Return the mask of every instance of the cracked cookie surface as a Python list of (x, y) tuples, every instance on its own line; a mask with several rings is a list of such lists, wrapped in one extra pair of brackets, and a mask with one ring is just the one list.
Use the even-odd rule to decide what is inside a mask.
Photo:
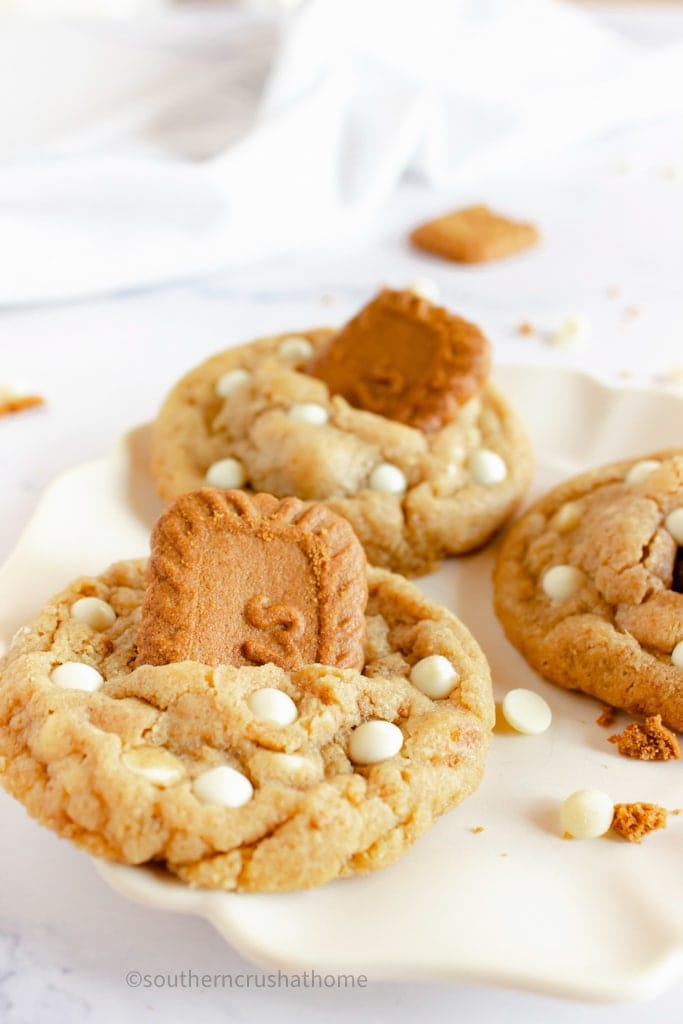
[(680, 573), (683, 556), (683, 450), (674, 449), (592, 470), (562, 484), (536, 503), (510, 530), (502, 545), (494, 575), (496, 611), (510, 640), (545, 678), (567, 689), (580, 690), (636, 715), (658, 715), (671, 729), (683, 730), (683, 590)]
[[(350, 522), (372, 563), (410, 576), (433, 570), (443, 557), (464, 553), (480, 546), (513, 514), (530, 482), (533, 462), (529, 440), (520, 419), (490, 383), (462, 405), (452, 421), (432, 434), (350, 405), (341, 395), (331, 395), (325, 382), (303, 372), (311, 357), (324, 348), (336, 333), (330, 328), (268, 337), (218, 354), (187, 374), (167, 397), (154, 426), (152, 442), (152, 472), (161, 496), (168, 500), (206, 485), (245, 488), (323, 502)], [(225, 461), (239, 476), (223, 485), (206, 474)], [(406, 485), (400, 490), (373, 489), (378, 473), (386, 475), (388, 464), (391, 488), (396, 477)], [(229, 393), (220, 395), (221, 381), (230, 381)]]
[[(0, 666), (0, 782), (42, 823), (96, 855), (131, 864), (160, 863), (191, 885), (241, 891), (289, 891), (391, 864), (441, 815), (470, 794), (480, 782), (493, 721), (490, 675), (485, 658), (466, 628), (447, 611), (428, 602), (413, 585), (384, 571), (368, 569), (367, 639), (364, 671), (311, 665), (288, 672), (274, 665), (210, 667), (193, 662), (135, 667), (137, 634), (146, 582), (144, 561), (119, 562), (99, 577), (79, 579), (50, 601), (32, 627), (20, 630)], [(409, 680), (412, 667), (435, 653), (448, 660), (457, 674), (449, 695), (433, 700)], [(379, 720), (401, 745), (373, 764), (351, 760), (358, 727)], [(216, 801), (227, 793), (215, 785), (216, 771), (229, 779), (230, 807)], [(280, 694), (276, 707), (295, 708), (283, 718), (273, 713), (272, 690)], [(270, 718), (262, 713), (264, 691), (269, 695)]]

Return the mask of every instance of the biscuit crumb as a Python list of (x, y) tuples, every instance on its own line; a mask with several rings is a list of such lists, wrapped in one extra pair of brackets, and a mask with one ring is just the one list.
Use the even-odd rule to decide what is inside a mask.
[(45, 405), (45, 399), (39, 395), (25, 395), (8, 398), (0, 402), (0, 417), (11, 414), (20, 412), (30, 408), (39, 407)]
[(610, 706), (603, 706), (601, 713), (595, 723), (605, 728), (611, 727), (615, 719), (616, 715), (615, 709)]
[(613, 831), (626, 840), (630, 842), (640, 843), (643, 836), (649, 833), (666, 827), (667, 813), (666, 809), (655, 804), (640, 802), (633, 803), (619, 803), (615, 805), (612, 826)]
[(483, 832), (485, 827), (481, 826), (476, 826), (471, 829), (471, 832), (475, 834), (479, 834)]
[(571, 840), (575, 837), (570, 833), (571, 832), (565, 831), (562, 836), (563, 841), (564, 840)]
[(622, 288), (616, 285), (608, 286), (606, 293), (608, 298), (612, 299), (616, 299), (622, 296)]
[(517, 328), (517, 333), (524, 336), (527, 336), (535, 334), (535, 329), (533, 325), (528, 321), (522, 321)]
[(616, 734), (609, 737), (609, 742), (614, 743), (622, 756), (633, 758), (645, 761), (679, 759), (681, 755), (678, 740), (674, 733), (662, 724), (661, 715), (646, 717), (644, 724), (632, 723), (620, 734)]
[(671, 811), (669, 813), (673, 816), (677, 816), (681, 814), (683, 809), (679, 808), (675, 808), (677, 809), (669, 810)]
[(636, 305), (632, 305), (627, 307), (626, 307), (623, 314), (626, 319), (634, 319), (640, 316), (641, 312), (640, 307)]

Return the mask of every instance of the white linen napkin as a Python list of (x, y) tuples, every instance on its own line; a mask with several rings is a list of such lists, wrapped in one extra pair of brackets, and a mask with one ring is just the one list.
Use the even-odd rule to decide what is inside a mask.
[(0, 299), (2, 305), (69, 299), (183, 279), (310, 247), (335, 244), (361, 230), (406, 172), (455, 192), (491, 173), (514, 172), (583, 138), (624, 122), (664, 115), (683, 108), (683, 48), (643, 49), (600, 28), (589, 15), (554, 0), (310, 0), (283, 25), (271, 77), (262, 87), (276, 41), (275, 26), (242, 13), (181, 19), (127, 26), (66, 22), (52, 26), (5, 20), (0, 29)]

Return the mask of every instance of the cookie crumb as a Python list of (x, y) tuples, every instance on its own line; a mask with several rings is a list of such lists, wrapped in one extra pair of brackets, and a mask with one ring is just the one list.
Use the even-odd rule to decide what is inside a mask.
[(481, 826), (476, 826), (471, 829), (472, 834), (479, 834), (483, 832), (485, 827)]
[[(615, 719), (616, 715), (615, 709), (610, 706), (603, 706), (601, 713), (595, 723), (605, 728), (611, 727)], [(609, 741), (613, 741), (611, 737)]]
[(634, 803), (619, 803), (615, 805), (611, 829), (618, 835), (630, 842), (640, 843), (643, 837), (650, 832), (666, 828), (667, 813), (666, 809), (655, 804), (640, 802)]
[(622, 288), (616, 285), (612, 285), (607, 288), (606, 292), (608, 299), (616, 299), (622, 296)]
[(0, 417), (20, 412), (30, 408), (39, 407), (45, 405), (45, 400), (41, 395), (30, 395), (15, 396), (4, 399), (0, 397)]
[(623, 314), (625, 319), (634, 319), (639, 317), (641, 313), (640, 307), (636, 305), (631, 305), (626, 307)]
[(535, 334), (535, 329), (533, 325), (528, 321), (522, 321), (517, 328), (517, 333), (524, 336), (527, 336)]
[(609, 741), (617, 746), (618, 752), (623, 756), (645, 761), (663, 761), (680, 758), (680, 748), (676, 735), (662, 724), (661, 715), (646, 717), (644, 724), (632, 723), (626, 727), (623, 733), (610, 736)]
[(675, 808), (677, 809), (669, 810), (671, 811), (669, 813), (673, 816), (677, 816), (681, 814), (683, 809), (679, 808)]
[(571, 840), (575, 837), (570, 833), (571, 832), (565, 831), (562, 836), (563, 841), (564, 840)]

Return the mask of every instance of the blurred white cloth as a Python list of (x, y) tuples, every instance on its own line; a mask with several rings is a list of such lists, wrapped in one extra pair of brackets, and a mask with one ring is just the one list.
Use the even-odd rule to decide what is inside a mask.
[(516, 171), (581, 139), (622, 123), (665, 115), (683, 109), (683, 50), (679, 44), (647, 50), (601, 29), (587, 14), (553, 0), (310, 0), (294, 15), (275, 26), (238, 13), (223, 18), (195, 15), (188, 33), (188, 21), (110, 27), (80, 22), (53, 25), (7, 20), (0, 26), (0, 301), (4, 305), (68, 299), (184, 279), (307, 247), (339, 243), (363, 228), (402, 176), (410, 173), (467, 198), (486, 174)]

